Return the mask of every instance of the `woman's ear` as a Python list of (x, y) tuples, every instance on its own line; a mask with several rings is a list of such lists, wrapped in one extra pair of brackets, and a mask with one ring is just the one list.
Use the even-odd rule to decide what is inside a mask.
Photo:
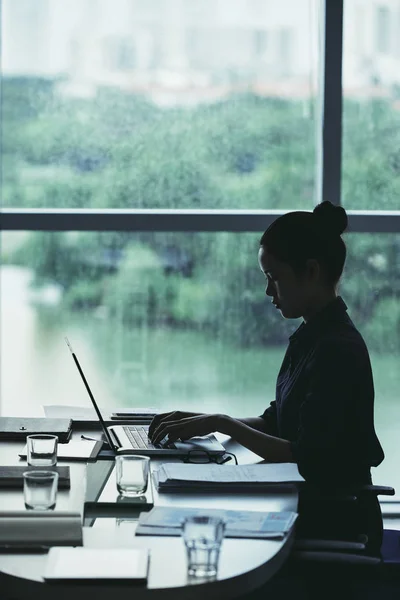
[(305, 272), (307, 279), (311, 282), (316, 283), (320, 280), (321, 271), (319, 262), (315, 259), (307, 259), (306, 264), (306, 268)]

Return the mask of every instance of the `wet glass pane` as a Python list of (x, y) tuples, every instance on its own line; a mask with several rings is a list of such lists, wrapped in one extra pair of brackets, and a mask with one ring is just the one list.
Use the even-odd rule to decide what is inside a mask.
[[(65, 334), (69, 337), (100, 406), (106, 410), (112, 407), (154, 406), (163, 409), (179, 408), (244, 416), (259, 415), (274, 397), (275, 382), (289, 336), (299, 323), (283, 319), (265, 295), (264, 277), (258, 267), (257, 258), (259, 234), (228, 233), (166, 234), (7, 232), (1, 236), (1, 321), (0, 336), (2, 414), (39, 414), (42, 404), (70, 404), (90, 406), (90, 401), (64, 341)], [(400, 486), (397, 464), (400, 374), (400, 234), (347, 234), (348, 259), (340, 291), (349, 308), (349, 314), (365, 338), (370, 351), (376, 390), (376, 427), (387, 457), (374, 474), (376, 482)]]
[(3, 0), (2, 7), (2, 202), (7, 207), (136, 208), (311, 208), (314, 200), (318, 81), (320, 0), (282, 0), (278, 2), (262, 0), (88, 0)]
[(400, 0), (392, 0), (388, 2), (377, 2), (373, 0), (347, 0), (344, 4), (343, 105), (343, 148), (342, 197), (343, 203), (348, 209), (391, 210), (400, 210), (400, 4)]
[(373, 371), (375, 388), (375, 419), (376, 429), (385, 452), (386, 457), (381, 466), (371, 470), (375, 483), (394, 486), (397, 492), (400, 490), (400, 476), (398, 468), (398, 424), (400, 416), (399, 396), (400, 378), (400, 234), (373, 234), (356, 234), (345, 236), (348, 252), (348, 257), (341, 285), (341, 292), (349, 308), (350, 316), (363, 335), (369, 349)]
[[(282, 357), (286, 333), (294, 327), (282, 321), (277, 312), (264, 295), (264, 279), (257, 262), (259, 236), (254, 234), (76, 233), (8, 233), (2, 235), (1, 307), (2, 329), (2, 412), (36, 410), (42, 404), (65, 403), (89, 405), (89, 400), (64, 341), (67, 335), (78, 356), (101, 406), (149, 405), (166, 408), (172, 405), (234, 411), (237, 415), (244, 410), (243, 397), (261, 412), (274, 393), (275, 375)], [(261, 322), (266, 315), (269, 323), (258, 342)], [(265, 356), (263, 344), (271, 345), (270, 352)]]

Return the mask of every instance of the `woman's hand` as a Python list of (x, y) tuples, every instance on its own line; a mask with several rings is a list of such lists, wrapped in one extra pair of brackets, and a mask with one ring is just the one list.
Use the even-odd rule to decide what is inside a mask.
[(160, 425), (172, 421), (178, 421), (190, 417), (200, 416), (202, 413), (189, 412), (177, 411), (172, 411), (170, 412), (162, 413), (155, 416), (152, 420), (149, 426), (148, 435), (149, 439), (153, 442), (154, 434)]
[(151, 441), (155, 444), (159, 443), (166, 436), (168, 436), (169, 441), (173, 442), (179, 439), (183, 440), (188, 439), (194, 436), (202, 436), (217, 431), (223, 433), (227, 433), (226, 429), (227, 423), (230, 418), (225, 415), (217, 414), (199, 414), (192, 416), (183, 417), (174, 420), (171, 414), (167, 418), (161, 421), (157, 428), (152, 431)]

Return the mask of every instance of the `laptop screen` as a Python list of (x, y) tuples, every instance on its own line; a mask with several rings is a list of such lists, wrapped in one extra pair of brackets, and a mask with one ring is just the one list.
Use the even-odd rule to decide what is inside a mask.
[(99, 420), (107, 441), (110, 447), (110, 449), (116, 451), (116, 448), (114, 443), (107, 428), (103, 418), (96, 402), (87, 381), (77, 358), (67, 337), (65, 337), (65, 340), (71, 353), (88, 393)]

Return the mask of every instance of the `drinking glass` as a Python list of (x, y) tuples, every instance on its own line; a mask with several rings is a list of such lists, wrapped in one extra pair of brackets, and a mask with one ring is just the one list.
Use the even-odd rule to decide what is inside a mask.
[(131, 497), (138, 496), (143, 494), (147, 491), (150, 463), (150, 457), (139, 455), (130, 455), (118, 454), (115, 459), (116, 465), (116, 481), (117, 489), (120, 495)]
[(33, 471), (28, 471), (23, 473), (24, 483), (24, 499), (26, 509), (43, 510), (55, 509), (59, 474), (55, 471), (35, 470)]
[(185, 518), (182, 525), (182, 536), (186, 547), (187, 557), (188, 575), (202, 578), (215, 576), (217, 572), (220, 550), (225, 530), (225, 524), (222, 518), (203, 515), (198, 515)]
[(27, 436), (27, 465), (40, 467), (55, 466), (57, 463), (57, 459), (58, 437), (54, 435), (36, 434)]

